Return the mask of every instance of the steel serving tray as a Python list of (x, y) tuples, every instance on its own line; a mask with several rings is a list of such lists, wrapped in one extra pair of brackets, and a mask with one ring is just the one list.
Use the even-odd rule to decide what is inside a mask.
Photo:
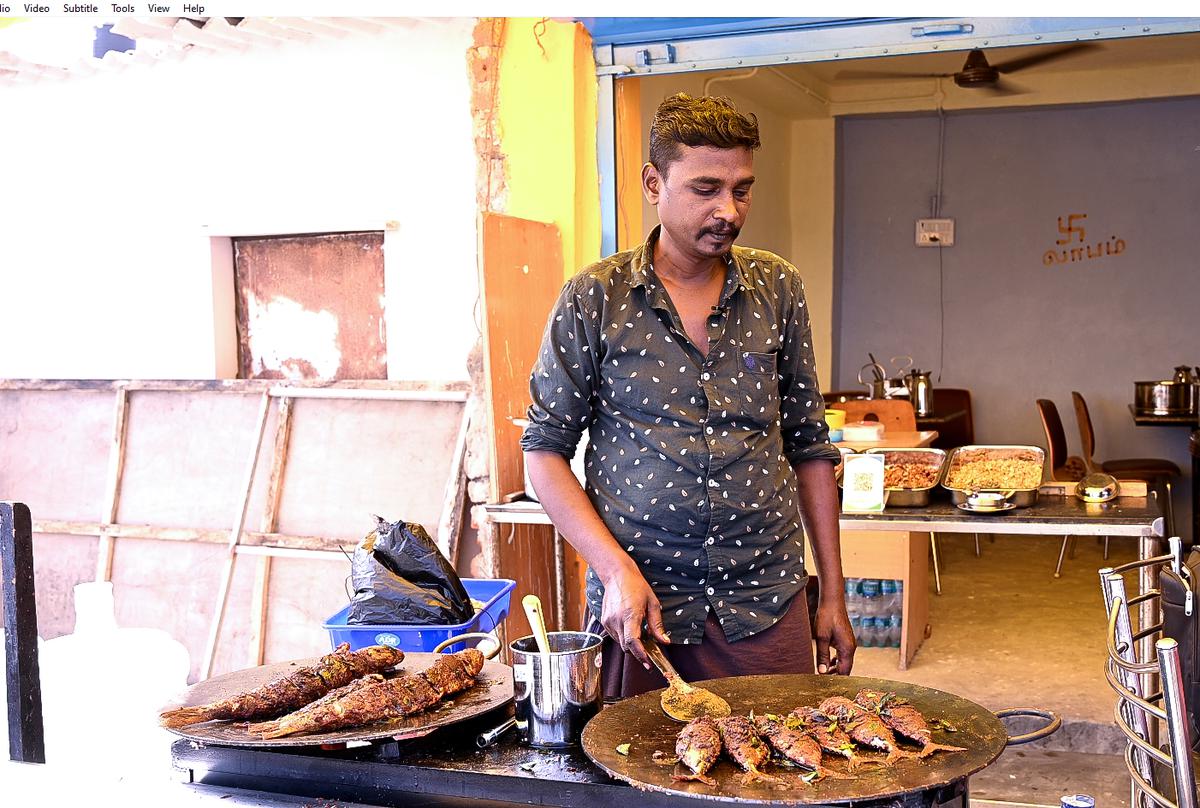
[(887, 506), (903, 507), (921, 507), (929, 505), (932, 491), (942, 480), (946, 466), (946, 453), (943, 449), (931, 448), (895, 448), (876, 447), (868, 449), (865, 453), (870, 454), (885, 454), (885, 468), (887, 463), (886, 456), (890, 454), (903, 454), (926, 455), (938, 458), (938, 470), (931, 485), (918, 488), (886, 488), (887, 498), (886, 502)]
[(1036, 456), (1043, 469), (1038, 484), (1031, 488), (984, 488), (978, 490), (989, 491), (1011, 492), (1008, 501), (1017, 507), (1028, 507), (1034, 505), (1038, 498), (1038, 489), (1044, 476), (1045, 452), (1041, 447), (1029, 445), (968, 445), (952, 449), (949, 453), (943, 473), (942, 486), (951, 492), (951, 501), (956, 505), (965, 504), (971, 491), (952, 487), (948, 483), (956, 460), (960, 454), (972, 450), (1006, 450), (1031, 452)]

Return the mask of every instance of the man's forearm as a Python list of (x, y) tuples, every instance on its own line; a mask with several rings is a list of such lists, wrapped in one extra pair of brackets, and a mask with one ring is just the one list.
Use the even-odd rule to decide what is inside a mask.
[(604, 582), (623, 567), (636, 566), (630, 557), (618, 543), (601, 519), (571, 470), (565, 458), (553, 452), (543, 451), (531, 451), (523, 454), (529, 475), (540, 502), (558, 531), (575, 549)]
[(833, 463), (822, 459), (815, 459), (799, 463), (794, 468), (798, 482), (799, 503), (821, 586), (820, 591), (822, 600), (844, 601), (844, 581), (840, 554), (839, 505)]

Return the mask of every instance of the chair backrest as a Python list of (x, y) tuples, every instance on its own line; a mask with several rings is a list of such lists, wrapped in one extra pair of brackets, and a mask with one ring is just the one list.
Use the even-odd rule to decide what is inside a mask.
[(846, 423), (868, 420), (882, 423), (886, 431), (915, 432), (917, 429), (915, 413), (912, 403), (906, 399), (863, 399), (842, 402), (837, 404), (836, 408), (846, 411)]
[(1092, 423), (1086, 401), (1078, 391), (1072, 391), (1072, 397), (1080, 436), (1083, 459), (1089, 469), (1094, 466), (1095, 437)]
[(939, 424), (937, 428), (939, 435), (932, 445), (937, 448), (947, 449), (975, 443), (972, 406), (970, 391), (966, 389), (934, 387), (932, 393), (933, 415), (964, 411), (965, 415), (943, 424)]
[(1068, 446), (1064, 428), (1057, 408), (1053, 401), (1046, 399), (1037, 399), (1036, 403), (1046, 437), (1051, 479), (1058, 481), (1081, 480), (1085, 472), (1084, 465), (1080, 459), (1068, 455)]
[[(1141, 638), (1132, 631), (1133, 621), (1122, 573), (1145, 567), (1160, 568), (1174, 559), (1170, 554), (1099, 571), (1108, 619), (1106, 679), (1118, 697), (1116, 723), (1128, 741), (1128, 754), (1124, 756), (1133, 786), (1132, 808), (1158, 805), (1197, 808), (1197, 796), (1184, 682), (1177, 641), (1170, 638), (1153, 639), (1161, 632), (1161, 624)], [(1159, 595), (1153, 589), (1144, 599), (1135, 598), (1138, 609), (1152, 608)], [(1156, 694), (1147, 696), (1146, 676), (1160, 676), (1161, 688)], [(1158, 721), (1166, 722), (1168, 745), (1158, 745)], [(1156, 764), (1170, 768), (1170, 778)]]

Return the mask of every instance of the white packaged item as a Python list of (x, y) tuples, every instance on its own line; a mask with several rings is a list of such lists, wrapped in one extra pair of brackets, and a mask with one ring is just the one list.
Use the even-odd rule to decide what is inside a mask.
[(843, 429), (843, 441), (877, 441), (882, 439), (885, 431), (883, 424), (875, 421), (857, 422), (847, 423)]

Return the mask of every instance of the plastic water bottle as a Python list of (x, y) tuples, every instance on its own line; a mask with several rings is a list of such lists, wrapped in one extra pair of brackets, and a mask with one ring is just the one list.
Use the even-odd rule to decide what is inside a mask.
[(1061, 808), (1095, 808), (1095, 799), (1089, 795), (1083, 794), (1062, 795), (1060, 802)]
[(858, 612), (861, 616), (861, 579), (855, 578), (846, 578), (844, 587), (846, 604), (848, 612)]
[(863, 636), (862, 619), (861, 615), (851, 610), (848, 614), (853, 634), (855, 638), (856, 642), (859, 646), (863, 646)]
[(875, 633), (873, 617), (863, 616), (860, 623), (860, 634), (857, 638), (858, 647), (874, 647)]
[(888, 647), (899, 648), (901, 643), (902, 633), (902, 617), (899, 612), (895, 612), (890, 617), (888, 621)]
[(876, 617), (881, 614), (881, 582), (877, 579), (863, 579), (862, 584), (862, 607), (860, 611), (865, 616)]
[(897, 581), (885, 579), (881, 581), (881, 615), (889, 618), (899, 611), (899, 605), (897, 597)]

